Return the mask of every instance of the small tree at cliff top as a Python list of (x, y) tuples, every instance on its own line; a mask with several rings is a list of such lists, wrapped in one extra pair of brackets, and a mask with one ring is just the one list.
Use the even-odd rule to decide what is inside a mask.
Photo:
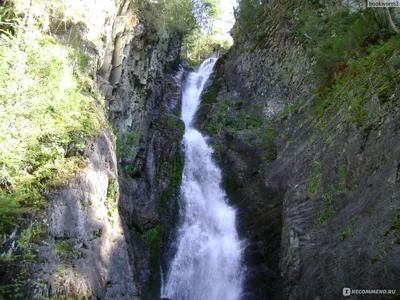
[(162, 35), (166, 32), (183, 37), (194, 31), (196, 29), (207, 24), (207, 19), (211, 12), (213, 7), (211, 4), (217, 0), (161, 0), (157, 1), (143, 0), (138, 0), (137, 5), (139, 18), (143, 21), (157, 29), (158, 34)]
[(191, 32), (199, 26), (196, 19), (193, 11), (194, 5), (194, 0), (169, 0), (165, 2), (165, 12), (167, 25), (171, 32), (183, 37)]
[(221, 38), (222, 34), (219, 29), (214, 26), (215, 21), (220, 19), (221, 15), (219, 5), (219, 0), (195, 0), (194, 5), (194, 14), (199, 25), (198, 27), (185, 37), (183, 48), (183, 56), (189, 61), (196, 64), (203, 59), (209, 56), (213, 53), (213, 46), (217, 44), (222, 45), (226, 48), (229, 48), (230, 44), (227, 38)]

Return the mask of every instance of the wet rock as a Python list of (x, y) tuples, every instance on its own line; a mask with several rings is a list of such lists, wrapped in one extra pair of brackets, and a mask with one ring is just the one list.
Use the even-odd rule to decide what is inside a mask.
[[(204, 96), (196, 124), (211, 136), (210, 141), (215, 150), (215, 158), (223, 171), (229, 199), (238, 208), (239, 230), (248, 243), (244, 258), (248, 274), (244, 289), (244, 299), (334, 299), (342, 297), (342, 287), (372, 287), (384, 289), (399, 289), (398, 254), (399, 250), (397, 222), (399, 205), (398, 167), (400, 158), (399, 110), (398, 103), (392, 101), (393, 109), (385, 109), (376, 97), (371, 96), (366, 106), (369, 122), (359, 128), (346, 122), (339, 112), (325, 127), (317, 127), (318, 119), (307, 112), (313, 101), (312, 90), (316, 83), (311, 71), (313, 60), (308, 57), (305, 49), (295, 39), (283, 34), (289, 24), (283, 22), (270, 32), (269, 38), (253, 45), (235, 28), (239, 40), (227, 54), (219, 60), (213, 82)], [(281, 114), (284, 105), (304, 102), (295, 113)], [(276, 150), (276, 156), (271, 159), (268, 153), (270, 147)], [(395, 90), (392, 99), (399, 99), (399, 91)], [(272, 135), (271, 127), (275, 128), (276, 136)]]

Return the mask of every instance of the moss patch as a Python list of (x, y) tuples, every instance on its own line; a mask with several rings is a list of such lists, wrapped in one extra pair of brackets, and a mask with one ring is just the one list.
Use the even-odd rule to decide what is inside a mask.
[(340, 232), (339, 239), (342, 241), (349, 237), (354, 235), (354, 232), (352, 227), (350, 225), (346, 230), (341, 233)]
[(324, 207), (320, 214), (318, 218), (314, 223), (314, 227), (318, 227), (334, 216), (336, 213), (335, 209), (334, 208), (333, 198), (330, 196), (328, 196), (325, 203), (324, 202)]
[(118, 157), (122, 159), (130, 157), (134, 157), (136, 154), (136, 147), (138, 146), (141, 135), (139, 132), (125, 132), (123, 133), (119, 133), (117, 136), (116, 142), (117, 148), (117, 153)]
[(308, 193), (312, 195), (320, 191), (321, 186), (321, 182), (322, 168), (320, 163), (318, 162), (314, 162), (314, 169), (307, 189)]
[(110, 180), (108, 185), (107, 194), (106, 198), (105, 205), (107, 209), (107, 217), (109, 221), (109, 222), (113, 223), (113, 217), (115, 212), (118, 208), (118, 205), (116, 197), (119, 191), (119, 187), (118, 180)]

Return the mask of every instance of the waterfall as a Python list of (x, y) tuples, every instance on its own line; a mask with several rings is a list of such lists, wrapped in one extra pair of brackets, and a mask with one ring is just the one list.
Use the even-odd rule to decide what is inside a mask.
[(212, 159), (212, 148), (207, 144), (206, 139), (201, 133), (192, 127), (192, 122), (200, 103), (200, 96), (205, 84), (213, 70), (217, 58), (208, 58), (200, 67), (198, 71), (189, 74), (183, 91), (182, 102), (182, 118), (186, 127), (184, 136), (185, 152), (185, 160), (181, 188), (181, 224), (178, 230), (177, 251), (171, 263), (161, 290), (162, 297), (178, 300), (232, 300), (239, 299), (242, 291), (242, 245), (236, 229), (236, 210), (227, 204), (225, 192), (221, 188), (221, 172)]

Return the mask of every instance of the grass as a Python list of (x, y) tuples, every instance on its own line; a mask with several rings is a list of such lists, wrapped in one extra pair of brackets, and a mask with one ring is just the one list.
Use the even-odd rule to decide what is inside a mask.
[(105, 205), (107, 209), (107, 215), (109, 222), (113, 223), (113, 217), (115, 212), (118, 208), (118, 204), (116, 198), (119, 188), (118, 180), (110, 180), (108, 186), (106, 198)]
[[(213, 108), (213, 112), (209, 121), (206, 127), (207, 132), (211, 134), (219, 133), (224, 131), (228, 132), (234, 136), (237, 136), (240, 131), (251, 130), (255, 128), (260, 128), (262, 124), (262, 120), (260, 116), (255, 115), (251, 116), (247, 114), (242, 110), (238, 111), (237, 107), (238, 107), (235, 103), (227, 99), (222, 99), (219, 101), (214, 103)], [(203, 99), (202, 105), (209, 103), (208, 97), (214, 100), (218, 92), (212, 89), (204, 96), (208, 96)]]
[(67, 238), (63, 238), (61, 239), (56, 239), (52, 245), (52, 249), (55, 254), (57, 254), (63, 266), (67, 266), (71, 265), (73, 257), (80, 256), (80, 251), (76, 249), (73, 249), (73, 245), (71, 241)]
[(344, 121), (349, 124), (361, 127), (370, 121), (380, 117), (378, 112), (371, 115), (367, 109), (367, 103), (374, 97), (378, 97), (381, 105), (390, 103), (393, 92), (399, 85), (400, 71), (392, 66), (399, 63), (398, 56), (400, 52), (400, 37), (386, 24), (377, 19), (372, 9), (368, 9), (358, 12), (353, 12), (345, 6), (338, 9), (326, 11), (324, 7), (320, 6), (313, 2), (303, 2), (300, 9), (294, 10), (288, 9), (286, 15), (295, 21), (291, 29), (292, 36), (301, 40), (303, 44), (307, 46), (316, 63), (313, 67), (313, 72), (317, 80), (316, 97), (310, 110), (315, 119), (324, 127), (331, 122), (336, 115), (342, 112)]
[(338, 190), (344, 190), (346, 189), (345, 185), (346, 181), (347, 168), (347, 164), (344, 164), (340, 166), (338, 170), (339, 184)]
[(63, 253), (72, 252), (72, 245), (70, 241), (66, 239), (61, 239), (63, 240), (56, 240), (53, 248), (56, 253)]
[(117, 148), (117, 154), (120, 159), (124, 159), (130, 157), (134, 157), (136, 153), (137, 149), (135, 148), (138, 146), (141, 135), (141, 133), (139, 132), (122, 132), (124, 133), (119, 133), (117, 136), (116, 142)]
[(301, 108), (302, 108), (305, 103), (305, 101), (298, 101), (297, 103), (293, 104), (286, 105), (282, 111), (278, 114), (277, 119), (282, 120), (287, 119), (290, 115), (295, 114), (297, 114)]
[(344, 232), (340, 233), (339, 238), (342, 241), (351, 236), (354, 234), (353, 228), (349, 226)]
[(160, 241), (160, 231), (161, 229), (159, 224), (158, 223), (155, 227), (143, 232), (142, 234), (142, 238), (144, 242), (150, 246), (150, 266), (152, 274), (154, 274), (157, 272), (157, 268), (159, 268), (159, 263)]
[(272, 127), (271, 126), (267, 126), (261, 136), (261, 142), (262, 148), (264, 151), (264, 157), (265, 161), (269, 162), (269, 163), (275, 160), (277, 156), (277, 151), (275, 145), (275, 140), (278, 134), (276, 130)]
[(41, 34), (29, 35), (22, 29), (15, 27), (15, 35), (0, 33), (0, 146), (1, 150), (0, 155), (0, 231), (5, 232), (13, 223), (17, 215), (29, 209), (43, 208), (46, 204), (43, 194), (45, 190), (60, 185), (72, 177), (84, 166), (82, 154), (85, 148), (85, 138), (96, 136), (99, 131), (107, 122), (100, 107), (101, 98), (96, 100), (86, 84), (92, 68), (92, 60), (80, 49), (67, 44), (62, 44), (50, 36)]
[(400, 232), (400, 207), (398, 210), (397, 208), (396, 215), (395, 219), (390, 228), (389, 231), (393, 231)]
[(320, 215), (316, 221), (314, 223), (314, 227), (318, 227), (334, 216), (336, 213), (335, 209), (334, 208), (333, 198), (330, 196), (329, 195), (325, 204), (325, 208), (321, 211)]
[(400, 77), (400, 71), (393, 68), (392, 65), (399, 61), (395, 58), (400, 52), (400, 37), (395, 36), (386, 41), (382, 41), (376, 45), (369, 46), (361, 53), (357, 53), (346, 61), (346, 69), (336, 76), (332, 85), (321, 90), (318, 96), (318, 100), (310, 111), (315, 115), (328, 117), (336, 114), (341, 110), (344, 114), (344, 118), (345, 122), (361, 127), (370, 120), (380, 115), (369, 116), (366, 105), (371, 98), (375, 96), (379, 99), (380, 105), (386, 105), (390, 103), (392, 91), (398, 86), (398, 81)]
[(22, 251), (26, 251), (30, 250), (32, 242), (37, 242), (41, 240), (46, 228), (46, 226), (47, 220), (45, 219), (41, 221), (37, 221), (32, 224), (27, 228), (22, 231), (18, 239), (18, 248), (22, 250)]
[(47, 222), (47, 218), (41, 221), (37, 221), (33, 223), (28, 227), (22, 231), (18, 238), (18, 249), (21, 251), (24, 263), (33, 263), (36, 258), (34, 243), (40, 243), (44, 240), (44, 236)]
[(319, 192), (321, 185), (321, 176), (322, 168), (320, 163), (318, 162), (314, 162), (314, 169), (312, 173), (311, 179), (309, 184), (307, 190), (309, 194), (314, 194), (318, 192)]

